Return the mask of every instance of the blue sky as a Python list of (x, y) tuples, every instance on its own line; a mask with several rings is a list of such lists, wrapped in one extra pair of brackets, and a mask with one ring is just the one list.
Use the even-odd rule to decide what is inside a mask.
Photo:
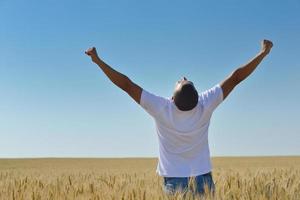
[(49, 0), (42, 1), (0, 0), (0, 156), (1, 157), (157, 157), (158, 146), (154, 123), (150, 116), (122, 91), (113, 85), (97, 67), (83, 53), (89, 46), (96, 46), (101, 57), (114, 68), (125, 74), (142, 87), (151, 92), (166, 97), (171, 96), (175, 82), (184, 75), (194, 82), (200, 92), (220, 82), (236, 68), (245, 63), (259, 52), (261, 39), (268, 38), (274, 42), (273, 50), (251, 77), (239, 85), (231, 95), (221, 104), (212, 117), (209, 136), (212, 156), (283, 155), (300, 155), (300, 105), (300, 63), (299, 59), (300, 45), (300, 2), (296, 0), (278, 1), (263, 1), (259, 0), (243, 1), (234, 0), (222, 1), (100, 1), (67, 1)]

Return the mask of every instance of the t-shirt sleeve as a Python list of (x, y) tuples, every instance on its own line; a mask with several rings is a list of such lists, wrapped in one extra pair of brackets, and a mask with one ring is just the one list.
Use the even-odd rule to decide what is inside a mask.
[(202, 93), (201, 94), (199, 98), (200, 98), (199, 100), (201, 101), (204, 107), (205, 108), (211, 111), (211, 112), (215, 110), (215, 109), (223, 100), (223, 92), (221, 86), (218, 84), (213, 87), (207, 90)]
[(159, 114), (162, 110), (167, 104), (168, 103), (168, 99), (153, 94), (143, 89), (141, 96), (140, 104), (142, 108), (144, 108), (151, 116), (155, 117), (159, 115)]

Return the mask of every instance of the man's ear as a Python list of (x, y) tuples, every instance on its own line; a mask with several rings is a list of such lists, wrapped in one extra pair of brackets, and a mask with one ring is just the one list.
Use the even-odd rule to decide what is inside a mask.
[(172, 100), (174, 100), (174, 96), (172, 96)]

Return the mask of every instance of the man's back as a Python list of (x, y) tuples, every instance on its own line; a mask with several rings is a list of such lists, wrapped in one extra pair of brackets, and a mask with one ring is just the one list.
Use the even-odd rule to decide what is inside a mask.
[(211, 171), (210, 158), (208, 144), (208, 131), (210, 119), (213, 111), (223, 100), (223, 94), (220, 85), (216, 85), (216, 86), (200, 94), (197, 106), (191, 110), (187, 111), (182, 111), (177, 108), (173, 100), (153, 95), (145, 90), (143, 90), (141, 98), (141, 106), (154, 118), (159, 141), (159, 162), (157, 167), (157, 171), (159, 175), (167, 177), (182, 177), (195, 176), (207, 173)]

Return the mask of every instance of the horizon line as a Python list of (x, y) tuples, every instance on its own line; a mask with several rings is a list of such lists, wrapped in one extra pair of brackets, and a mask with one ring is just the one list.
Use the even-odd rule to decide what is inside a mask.
[[(0, 160), (11, 159), (158, 159), (158, 157), (147, 157), (149, 156), (142, 157), (138, 156), (134, 157), (135, 156), (129, 157), (71, 157), (73, 156), (67, 157), (52, 157), (48, 156), (50, 157), (0, 157)], [(239, 155), (237, 156), (211, 156), (211, 158), (266, 158), (271, 157), (269, 158), (276, 157), (300, 157), (300, 155), (247, 155), (245, 156)]]

